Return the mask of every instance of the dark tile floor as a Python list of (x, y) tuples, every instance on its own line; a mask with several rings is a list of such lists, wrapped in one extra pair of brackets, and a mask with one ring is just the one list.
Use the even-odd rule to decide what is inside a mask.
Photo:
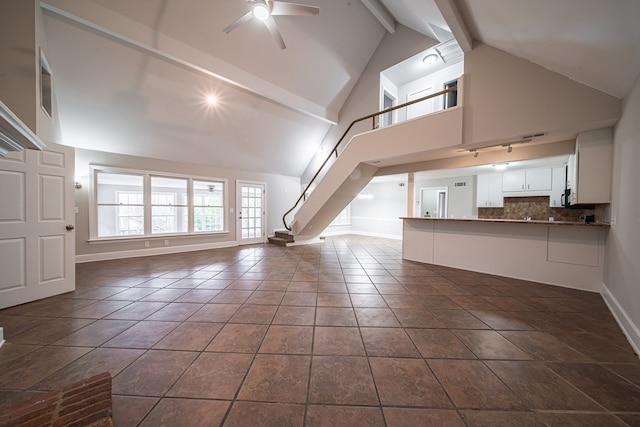
[(4, 326), (7, 343), (0, 349), (0, 408), (35, 393), (51, 390), (96, 373), (112, 372), (115, 426), (419, 426), (640, 426), (640, 363), (598, 294), (405, 261), (401, 259), (401, 242), (353, 236), (331, 237), (321, 244), (286, 248), (263, 245), (77, 265), (77, 291), (0, 311), (0, 326)]

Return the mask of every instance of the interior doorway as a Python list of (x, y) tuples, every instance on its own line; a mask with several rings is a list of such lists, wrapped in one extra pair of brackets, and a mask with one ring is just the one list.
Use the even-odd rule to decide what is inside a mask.
[[(384, 111), (385, 110), (393, 107), (397, 105), (397, 98), (395, 97), (386, 90), (383, 90), (383, 103), (382, 107)], [(381, 122), (382, 127), (389, 126), (397, 121), (396, 115), (396, 111), (391, 111), (386, 113), (382, 117), (382, 124)]]
[(448, 187), (429, 187), (420, 189), (420, 196), (418, 200), (416, 216), (427, 217), (446, 218), (448, 214)]

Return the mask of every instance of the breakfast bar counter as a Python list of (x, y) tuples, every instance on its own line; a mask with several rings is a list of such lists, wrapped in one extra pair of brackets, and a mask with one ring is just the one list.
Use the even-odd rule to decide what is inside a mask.
[(609, 224), (559, 221), (515, 220), (499, 219), (464, 219), (403, 217), (403, 259), (457, 268), (590, 291), (600, 291), (604, 280), (604, 250)]

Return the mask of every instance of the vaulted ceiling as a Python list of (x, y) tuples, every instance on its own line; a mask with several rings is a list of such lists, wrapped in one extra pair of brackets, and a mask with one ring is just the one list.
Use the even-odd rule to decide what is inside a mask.
[[(218, 167), (300, 176), (330, 128), (339, 120), (340, 110), (387, 30), (376, 9), (394, 25), (404, 25), (434, 40), (449, 38), (449, 31), (461, 38), (460, 27), (466, 28), (475, 39), (534, 62), (614, 96), (624, 97), (640, 70), (640, 6), (636, 0), (482, 0), (295, 0), (320, 7), (320, 16), (274, 17), (288, 48), (280, 50), (262, 23), (251, 20), (227, 35), (222, 29), (252, 8), (245, 0), (42, 0), (45, 29), (49, 44), (47, 55), (53, 69), (55, 89), (65, 144), (89, 149), (211, 165)], [(214, 94), (219, 102), (214, 106), (206, 105), (206, 96)], [(457, 15), (450, 12), (452, 6), (461, 12)]]

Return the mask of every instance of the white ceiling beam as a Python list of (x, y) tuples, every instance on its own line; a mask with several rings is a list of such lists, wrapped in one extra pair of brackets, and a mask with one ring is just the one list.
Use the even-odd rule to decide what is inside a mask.
[[(62, 20), (68, 21), (108, 38), (162, 60), (219, 80), (241, 90), (285, 108), (299, 112), (331, 124), (338, 124), (338, 113), (303, 97), (288, 91), (217, 58), (207, 55), (161, 33), (151, 33), (157, 40), (152, 40), (144, 37), (148, 32), (137, 27), (128, 34), (121, 32), (125, 28), (132, 28), (115, 19), (113, 15), (108, 15), (112, 20), (109, 28), (96, 23), (97, 19), (91, 20), (42, 1), (40, 5), (44, 13)], [(87, 15), (95, 14), (97, 5), (91, 2), (81, 2), (79, 11)], [(64, 0), (53, 0), (54, 3), (70, 4)], [(163, 45), (162, 49), (154, 47)], [(100, 14), (93, 16), (99, 18)]]
[(396, 22), (394, 18), (389, 13), (383, 5), (377, 0), (361, 0), (370, 12), (383, 26), (389, 33), (395, 33), (395, 28)]
[(435, 0), (436, 6), (437, 6), (459, 45), (466, 54), (471, 51), (473, 47), (473, 39), (455, 2), (455, 0)]

